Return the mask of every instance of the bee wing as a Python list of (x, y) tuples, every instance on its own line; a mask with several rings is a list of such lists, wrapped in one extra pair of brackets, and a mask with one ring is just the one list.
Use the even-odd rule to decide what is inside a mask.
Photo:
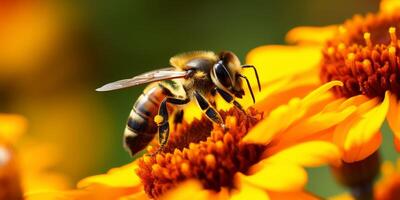
[(107, 91), (116, 90), (120, 89), (139, 85), (143, 84), (148, 83), (165, 80), (180, 78), (187, 76), (189, 72), (187, 71), (178, 71), (177, 72), (175, 68), (164, 68), (166, 69), (161, 69), (148, 72), (134, 77), (129, 79), (125, 79), (110, 83), (96, 89), (96, 91)]

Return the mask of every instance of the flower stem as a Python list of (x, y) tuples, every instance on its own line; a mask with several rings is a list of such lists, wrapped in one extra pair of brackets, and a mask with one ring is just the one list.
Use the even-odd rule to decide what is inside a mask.
[(341, 166), (331, 166), (332, 171), (335, 176), (336, 180), (343, 185), (349, 188), (353, 197), (357, 200), (372, 200), (374, 196), (373, 191), (373, 183), (379, 172), (380, 166), (380, 156), (378, 151), (377, 151), (371, 155), (363, 160), (351, 163), (342, 162)]
[(372, 183), (368, 183), (368, 184), (357, 186), (359, 187), (355, 187), (351, 188), (351, 193), (354, 198), (354, 199), (359, 200), (373, 200), (374, 198), (373, 188), (373, 184)]

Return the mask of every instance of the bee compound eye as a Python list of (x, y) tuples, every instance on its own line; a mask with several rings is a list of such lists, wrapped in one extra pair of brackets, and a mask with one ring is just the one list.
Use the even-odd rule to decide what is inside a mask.
[(232, 83), (230, 75), (226, 68), (223, 64), (222, 62), (218, 62), (214, 67), (215, 73), (218, 80), (224, 87), (228, 88), (232, 86)]

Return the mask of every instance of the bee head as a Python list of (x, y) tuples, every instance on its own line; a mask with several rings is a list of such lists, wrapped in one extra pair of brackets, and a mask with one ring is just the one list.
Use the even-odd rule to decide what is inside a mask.
[(245, 80), (248, 86), (254, 102), (255, 100), (253, 92), (247, 77), (241, 74), (242, 69), (245, 68), (252, 67), (254, 70), (257, 77), (258, 85), (260, 91), (261, 89), (260, 84), (257, 72), (254, 66), (241, 66), (240, 61), (234, 53), (228, 51), (224, 51), (219, 54), (219, 60), (215, 63), (211, 72), (211, 78), (213, 82), (217, 87), (226, 91), (238, 98), (243, 98), (245, 93), (243, 87), (243, 80)]
[(241, 67), (240, 62), (236, 55), (232, 52), (224, 51), (219, 54), (219, 60), (215, 63), (211, 72), (211, 76), (212, 80), (217, 87), (226, 91), (232, 94), (238, 98), (242, 98), (244, 94), (243, 85), (242, 81), (240, 77)]

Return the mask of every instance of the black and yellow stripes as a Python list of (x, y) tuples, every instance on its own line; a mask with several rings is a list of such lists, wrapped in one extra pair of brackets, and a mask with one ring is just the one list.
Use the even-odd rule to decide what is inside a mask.
[(165, 88), (161, 87), (158, 84), (149, 86), (137, 100), (134, 105), (130, 114), (128, 118), (124, 134), (124, 145), (131, 154), (131, 156), (142, 150), (149, 144), (154, 137), (157, 132), (157, 125), (154, 121), (154, 117), (158, 114), (159, 106), (160, 108), (161, 103), (165, 97), (172, 93)]

